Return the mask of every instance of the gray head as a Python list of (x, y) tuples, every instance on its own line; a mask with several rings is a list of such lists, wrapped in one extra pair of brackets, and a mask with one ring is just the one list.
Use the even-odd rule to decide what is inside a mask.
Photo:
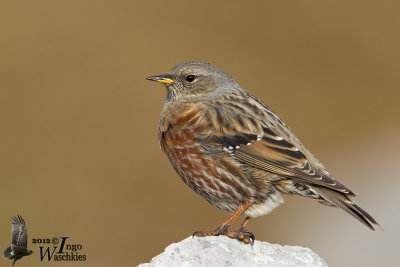
[(208, 63), (202, 62), (193, 61), (182, 63), (174, 67), (166, 74), (153, 76), (146, 78), (148, 80), (160, 82), (165, 84), (167, 88), (167, 101), (171, 101), (179, 99), (191, 99), (202, 98), (208, 96), (216, 96), (230, 93), (231, 91), (243, 90), (231, 77), (216, 67)]

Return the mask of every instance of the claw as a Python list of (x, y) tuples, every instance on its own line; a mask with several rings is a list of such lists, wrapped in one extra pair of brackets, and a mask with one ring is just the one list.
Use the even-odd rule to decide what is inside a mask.
[(202, 236), (203, 233), (200, 231), (196, 231), (192, 234), (192, 238), (193, 237), (197, 236), (198, 237)]
[(246, 230), (242, 232), (248, 235), (248, 237), (247, 238), (242, 241), (246, 243), (246, 244), (250, 244), (252, 247), (254, 244), (255, 237), (254, 234), (251, 232)]

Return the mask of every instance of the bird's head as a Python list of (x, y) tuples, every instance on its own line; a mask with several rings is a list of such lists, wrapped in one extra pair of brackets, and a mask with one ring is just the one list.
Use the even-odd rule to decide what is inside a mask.
[(145, 78), (148, 80), (164, 83), (167, 88), (167, 101), (171, 101), (179, 99), (197, 99), (209, 96), (211, 97), (225, 94), (229, 94), (230, 91), (236, 90), (240, 90), (240, 86), (228, 75), (214, 66), (208, 63), (192, 61), (193, 62), (186, 62), (173, 67), (167, 74), (153, 76)]

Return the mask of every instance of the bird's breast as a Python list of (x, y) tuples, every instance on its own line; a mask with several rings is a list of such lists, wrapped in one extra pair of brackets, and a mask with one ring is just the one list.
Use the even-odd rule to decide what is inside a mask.
[(200, 111), (192, 104), (186, 104), (170, 107), (164, 107), (159, 126), (159, 139), (160, 145), (164, 153), (166, 153), (176, 171), (182, 176), (188, 177), (192, 176), (185, 170), (192, 169), (196, 169), (201, 161), (201, 157), (204, 152), (198, 140), (204, 129), (202, 126)]
[[(222, 149), (220, 153), (209, 153), (200, 141), (205, 139), (212, 133), (213, 128), (210, 124), (209, 117), (207, 114), (208, 110), (204, 110), (201, 106), (191, 105), (187, 104), (179, 109), (175, 109), (172, 113), (168, 109), (162, 114), (159, 127), (159, 138), (161, 147), (168, 157), (175, 170), (186, 184), (204, 197), (211, 203), (218, 206), (221, 201), (232, 204), (232, 210), (247, 197), (251, 194), (250, 189), (243, 171), (240, 167), (233, 162)], [(220, 208), (227, 211), (227, 208)]]

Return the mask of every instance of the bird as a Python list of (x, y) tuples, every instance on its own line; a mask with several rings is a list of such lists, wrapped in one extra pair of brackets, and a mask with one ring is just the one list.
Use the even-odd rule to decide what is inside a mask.
[[(375, 230), (375, 226), (381, 227), (376, 220), (353, 201), (354, 193), (331, 175), (320, 161), (306, 149), (288, 126), (265, 104), (238, 84), (233, 78), (210, 63), (195, 61), (188, 61), (175, 66), (166, 74), (151, 76), (145, 79), (165, 84), (167, 91), (166, 99), (162, 109), (158, 129), (158, 137), (161, 148), (184, 183), (215, 207), (230, 214), (229, 218), (214, 230), (205, 232), (197, 231), (192, 235), (199, 237), (224, 235), (247, 244), (254, 244), (254, 233), (244, 229), (250, 219), (267, 214), (284, 202), (283, 195), (296, 195), (312, 199), (326, 205), (343, 209), (369, 228)], [(245, 219), (238, 229), (234, 231), (229, 230), (229, 226), (236, 220), (239, 215), (243, 215)]]
[(34, 251), (27, 249), (27, 237), (28, 237), (26, 225), (24, 220), (21, 216), (17, 214), (17, 216), (12, 217), (11, 221), (12, 227), (12, 231), (11, 246), (10, 246), (4, 250), (3, 254), (3, 258), (13, 260), (12, 265), (14, 266), (15, 262), (25, 256), (31, 255)]

